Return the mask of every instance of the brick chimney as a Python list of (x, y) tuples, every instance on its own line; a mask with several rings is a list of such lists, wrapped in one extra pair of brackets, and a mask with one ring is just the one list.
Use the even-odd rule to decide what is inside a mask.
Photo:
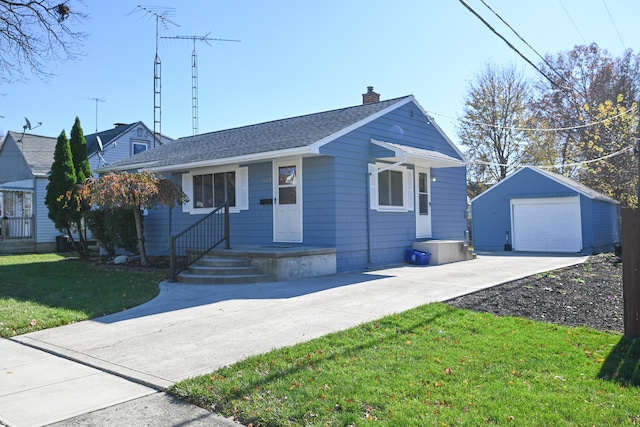
[(367, 104), (376, 103), (380, 101), (380, 94), (377, 93), (373, 91), (373, 86), (368, 86), (367, 89), (367, 93), (366, 93), (362, 95), (363, 99), (363, 105)]

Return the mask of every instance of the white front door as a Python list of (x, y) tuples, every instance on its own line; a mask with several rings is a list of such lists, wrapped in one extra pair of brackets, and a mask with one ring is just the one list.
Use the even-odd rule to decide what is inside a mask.
[(295, 160), (274, 162), (274, 242), (302, 242), (302, 225), (301, 162), (300, 158)]
[(431, 218), (430, 170), (416, 167), (415, 176), (416, 182), (414, 187), (416, 200), (415, 202), (416, 210), (416, 238), (427, 238), (432, 237)]

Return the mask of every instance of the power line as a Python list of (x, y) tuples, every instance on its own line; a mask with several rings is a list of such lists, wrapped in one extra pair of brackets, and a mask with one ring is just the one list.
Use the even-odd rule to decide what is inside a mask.
[(626, 47), (624, 42), (616, 25), (612, 16), (605, 0), (602, 0), (604, 6), (610, 19), (613, 26), (624, 49), (626, 51)]
[[(577, 162), (567, 164), (545, 165), (536, 165), (536, 167), (546, 169), (557, 169), (563, 167), (572, 167), (577, 166), (577, 167), (596, 162), (608, 159), (625, 153), (625, 152), (632, 151), (636, 148), (632, 145), (624, 148), (615, 152), (609, 154), (598, 158)], [(510, 166), (523, 167), (528, 165), (521, 165), (505, 164), (495, 163), (478, 160), (470, 161), (470, 163), (480, 164), (490, 166), (503, 166), (508, 167)]]
[[(554, 86), (558, 88), (567, 95), (570, 102), (579, 108), (577, 100), (572, 97), (569, 91), (577, 93), (581, 97), (588, 103), (589, 99), (587, 95), (580, 92), (560, 73), (543, 58), (543, 60), (548, 67), (558, 75), (561, 79), (567, 83), (567, 87), (559, 85), (559, 84), (551, 79), (548, 75), (535, 65), (523, 54), (508, 41), (499, 33), (484, 19), (463, 0), (459, 0), (467, 9), (479, 19), (493, 32), (499, 37), (513, 50)], [(488, 8), (524, 42), (528, 46), (539, 56), (540, 56), (522, 37), (483, 0), (480, 1)], [(587, 112), (592, 118), (594, 117), (593, 112), (587, 110)], [(572, 80), (576, 80), (571, 75)]]
[(454, 120), (458, 120), (468, 124), (508, 130), (519, 131), (546, 132), (555, 132), (575, 130), (594, 126), (602, 124), (607, 121), (611, 120), (636, 111), (638, 107), (634, 105), (634, 106), (614, 116), (594, 122), (587, 123), (582, 125), (568, 127), (548, 128), (526, 128), (512, 127), (492, 124), (467, 120), (453, 117), (429, 111), (427, 113)]
[(558, 0), (565, 13), (574, 27), (577, 32), (580, 36), (584, 43), (587, 44), (587, 42), (585, 38), (579, 29), (574, 21), (566, 8), (562, 2), (562, 0)]
[(559, 85), (531, 61), (503, 36), (496, 30), (480, 15), (463, 0), (459, 0), (465, 7), (496, 35), (501, 39), (515, 52), (530, 65), (544, 77), (553, 85), (566, 92), (566, 88), (564, 88)]
[[(481, 0), (482, 3), (503, 23), (528, 47), (547, 65), (547, 67), (557, 75), (567, 84), (566, 88), (558, 86), (557, 83), (553, 83), (558, 87), (565, 91), (565, 89), (569, 89), (576, 92), (586, 100), (587, 97), (574, 88), (570, 81), (564, 76), (541, 55), (509, 24), (494, 10), (487, 4), (485, 0)], [(542, 74), (548, 79), (549, 79), (546, 74)]]

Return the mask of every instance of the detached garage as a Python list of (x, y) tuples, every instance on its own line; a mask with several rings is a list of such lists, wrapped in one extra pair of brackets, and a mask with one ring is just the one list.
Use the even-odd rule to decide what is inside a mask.
[(531, 166), (525, 166), (472, 200), (472, 227), (473, 243), (475, 251), (499, 251), (508, 250), (532, 252), (554, 252), (591, 254), (601, 252), (612, 251), (619, 242), (619, 202), (564, 176)]

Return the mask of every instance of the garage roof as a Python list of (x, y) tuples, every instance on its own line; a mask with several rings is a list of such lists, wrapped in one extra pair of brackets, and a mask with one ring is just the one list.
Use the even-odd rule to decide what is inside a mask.
[(619, 202), (612, 198), (594, 190), (589, 187), (563, 175), (559, 174), (533, 166), (524, 166), (514, 173), (508, 176), (505, 180), (501, 181), (473, 199), (472, 202), (497, 187), (501, 184), (524, 170), (528, 169), (536, 172), (582, 195), (591, 199), (605, 201), (611, 203), (619, 204)]

